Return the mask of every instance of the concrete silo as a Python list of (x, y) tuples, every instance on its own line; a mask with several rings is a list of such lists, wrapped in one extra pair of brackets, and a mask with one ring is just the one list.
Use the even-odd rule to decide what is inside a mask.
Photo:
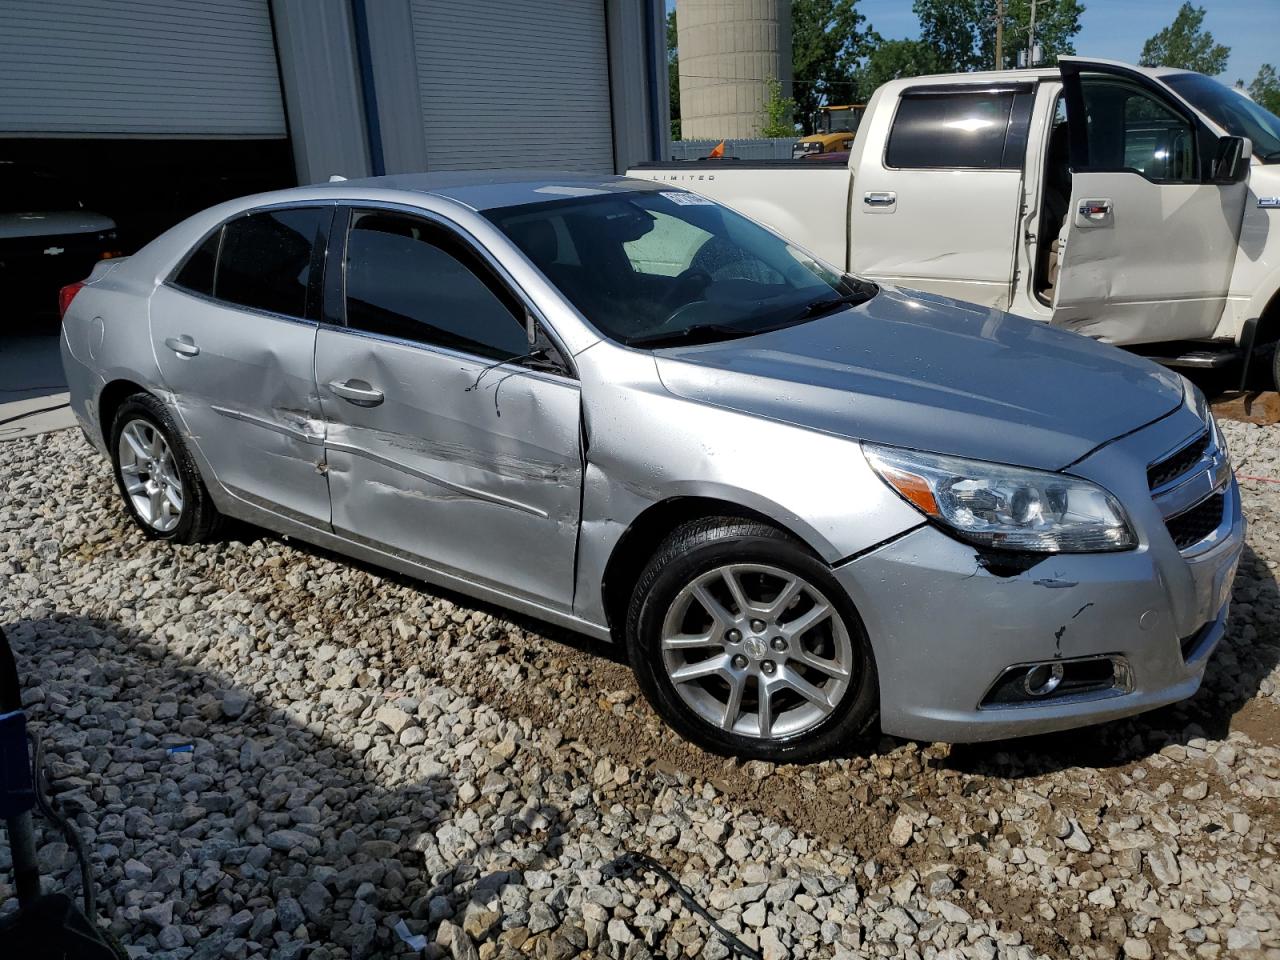
[(792, 65), (791, 0), (676, 0), (679, 62), (681, 129), (683, 139), (759, 137), (765, 120), (766, 78), (775, 78), (781, 82), (783, 97), (791, 96)]

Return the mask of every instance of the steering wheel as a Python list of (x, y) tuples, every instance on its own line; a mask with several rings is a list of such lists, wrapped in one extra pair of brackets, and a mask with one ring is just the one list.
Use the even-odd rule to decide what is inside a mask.
[(712, 281), (710, 274), (701, 269), (691, 267), (678, 274), (672, 286), (666, 295), (661, 300), (660, 305), (669, 312), (689, 302), (691, 298), (702, 292)]

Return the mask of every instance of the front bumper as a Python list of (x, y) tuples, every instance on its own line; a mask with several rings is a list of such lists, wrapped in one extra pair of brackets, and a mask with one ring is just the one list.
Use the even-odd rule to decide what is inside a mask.
[[(1056, 731), (1132, 715), (1190, 697), (1199, 688), (1209, 656), (1225, 634), (1232, 584), (1244, 544), (1245, 524), (1234, 477), (1224, 490), (1223, 522), (1206, 545), (1180, 553), (1170, 538), (1145, 489), (1145, 473), (1137, 472), (1144, 484), (1123, 496), (1141, 536), (1137, 550), (1102, 554), (1050, 555), (1024, 572), (1002, 577), (985, 569), (975, 549), (927, 525), (840, 567), (834, 572), (861, 614), (873, 648), (879, 677), (882, 730), (889, 734), (923, 740), (959, 742), (982, 741)], [(998, 678), (1012, 665), (1092, 657), (1118, 657), (1125, 666), (1124, 682), (1107, 689), (996, 705), (982, 703)], [(1096, 464), (1104, 475), (1116, 467), (1118, 453), (1109, 453)], [(1088, 462), (1077, 472), (1089, 475)]]

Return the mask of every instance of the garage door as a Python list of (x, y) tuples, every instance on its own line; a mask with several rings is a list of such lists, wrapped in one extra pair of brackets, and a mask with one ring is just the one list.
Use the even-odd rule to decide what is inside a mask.
[(0, 3), (0, 135), (285, 137), (286, 129), (267, 0), (5, 0)]
[(610, 173), (614, 168), (604, 8), (604, 0), (468, 0), (414, 0), (413, 15), (418, 77), (430, 170), (525, 168), (555, 168)]

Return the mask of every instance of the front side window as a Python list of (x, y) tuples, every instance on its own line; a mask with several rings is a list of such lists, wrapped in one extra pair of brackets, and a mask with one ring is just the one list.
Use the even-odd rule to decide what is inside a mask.
[(960, 168), (999, 169), (1010, 165), (1016, 169), (1021, 163), (1021, 156), (1006, 160), (1005, 141), (1015, 100), (1015, 92), (989, 92), (985, 91), (930, 93), (924, 89), (905, 93), (899, 103), (888, 140), (884, 163), (891, 168)]
[(1140, 85), (1113, 77), (1084, 75), (1080, 80), (1087, 121), (1088, 159), (1084, 169), (1099, 171), (1131, 170), (1156, 181), (1186, 181), (1196, 179), (1194, 129), (1188, 121)]
[(491, 210), (487, 215), (598, 330), (615, 340), (637, 346), (745, 336), (808, 320), (870, 294), (871, 287), (845, 277), (759, 225), (707, 199), (679, 191), (637, 190)]
[(517, 357), (529, 352), (527, 336), (518, 305), (467, 248), (443, 228), (407, 215), (371, 211), (355, 213), (346, 246), (345, 303), (347, 325), (354, 329), (457, 350), (497, 360)]
[(302, 208), (258, 212), (229, 221), (224, 227), (214, 284), (213, 294), (216, 298), (237, 305), (297, 318), (306, 318), (314, 248), (331, 215), (330, 208)]

